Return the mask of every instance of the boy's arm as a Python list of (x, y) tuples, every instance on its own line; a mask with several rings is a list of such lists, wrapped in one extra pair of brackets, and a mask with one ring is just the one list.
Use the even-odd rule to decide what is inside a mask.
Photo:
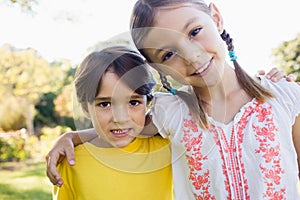
[(297, 157), (298, 163), (298, 175), (300, 178), (300, 114), (299, 114), (296, 119), (294, 124), (293, 127), (292, 132), (293, 130), (293, 140), (296, 151), (298, 158)]
[(98, 136), (94, 129), (88, 129), (84, 130), (65, 133), (59, 137), (49, 152), (46, 156), (46, 161), (47, 167), (46, 169), (47, 175), (49, 179), (53, 184), (58, 186), (60, 187), (63, 183), (63, 181), (60, 176), (56, 168), (57, 165), (66, 157), (70, 165), (74, 165), (75, 163), (74, 150), (74, 146), (76, 146), (85, 142), (87, 142), (93, 139)]

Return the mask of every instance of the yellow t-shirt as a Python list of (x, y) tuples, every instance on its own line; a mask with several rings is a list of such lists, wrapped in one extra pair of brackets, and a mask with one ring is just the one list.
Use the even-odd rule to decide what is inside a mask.
[(148, 138), (136, 138), (129, 146), (122, 148), (99, 148), (89, 143), (77, 146), (75, 149), (76, 166), (69, 166), (66, 159), (58, 166), (58, 170), (64, 181), (64, 183), (61, 188), (54, 186), (53, 195), (53, 199), (68, 200), (76, 199), (85, 200), (171, 200), (173, 196), (172, 178), (171, 159), (170, 154), (169, 140), (164, 139), (160, 136), (155, 136)]

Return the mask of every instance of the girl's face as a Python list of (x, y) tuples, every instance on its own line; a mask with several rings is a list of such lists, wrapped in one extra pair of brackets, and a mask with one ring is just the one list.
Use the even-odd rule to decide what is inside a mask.
[(156, 69), (166, 75), (171, 75), (174, 79), (183, 84), (188, 84), (197, 87), (204, 87), (215, 84), (220, 80), (220, 76), (223, 72), (225, 61), (225, 51), (224, 44), (220, 36), (221, 31), (223, 30), (222, 23), (222, 19), (217, 8), (211, 3), (211, 16), (204, 12), (197, 6), (190, 4), (183, 4), (182, 6), (172, 9), (159, 10), (154, 22), (154, 26), (147, 35), (143, 44), (146, 48), (145, 52), (149, 57), (153, 63), (158, 63), (158, 65), (151, 65)]
[(88, 107), (89, 113), (94, 127), (101, 139), (107, 143), (107, 146), (111, 146), (119, 148), (129, 145), (141, 132), (144, 126), (145, 120), (145, 115), (147, 103), (146, 95), (140, 95), (136, 93), (121, 81), (119, 81), (120, 78), (113, 72), (107, 71), (109, 72), (104, 73), (100, 82), (100, 87), (97, 95), (95, 98), (94, 104), (89, 104)]

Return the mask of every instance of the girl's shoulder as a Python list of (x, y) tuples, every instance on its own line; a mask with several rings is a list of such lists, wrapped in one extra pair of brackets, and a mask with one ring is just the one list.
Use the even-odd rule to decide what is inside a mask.
[(289, 82), (284, 78), (281, 79), (277, 82), (276, 83), (268, 79), (263, 76), (261, 76), (260, 78), (259, 76), (262, 85), (266, 88), (270, 90), (275, 96), (275, 98), (283, 99), (286, 101), (290, 99), (292, 101), (299, 101), (300, 95), (300, 87), (297, 83), (293, 82)]

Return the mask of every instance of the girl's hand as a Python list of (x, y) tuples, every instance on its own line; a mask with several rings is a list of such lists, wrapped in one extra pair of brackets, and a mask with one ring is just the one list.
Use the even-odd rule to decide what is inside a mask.
[(74, 148), (73, 139), (77, 137), (78, 137), (76, 132), (69, 132), (60, 136), (52, 148), (46, 156), (46, 161), (47, 167), (46, 169), (47, 175), (52, 184), (59, 186), (57, 187), (62, 187), (63, 181), (58, 172), (56, 166), (66, 157), (70, 165), (75, 165)]

